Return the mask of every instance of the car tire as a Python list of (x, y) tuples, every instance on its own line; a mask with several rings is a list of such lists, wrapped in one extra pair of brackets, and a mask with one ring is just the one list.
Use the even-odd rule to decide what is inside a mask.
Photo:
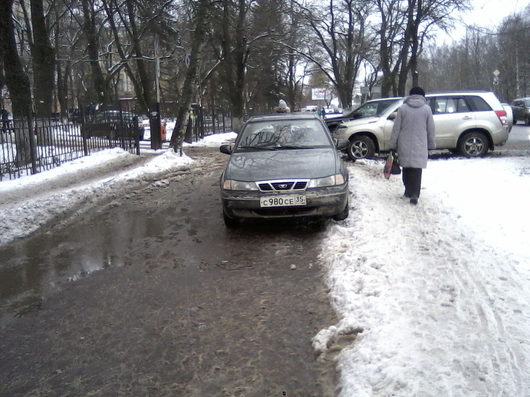
[(236, 218), (229, 217), (223, 210), (223, 218), (225, 226), (230, 229), (233, 229), (239, 226), (239, 220)]
[(458, 149), (459, 153), (466, 157), (479, 157), (487, 153), (489, 145), (488, 139), (484, 133), (478, 132), (471, 132), (463, 135), (460, 139), (458, 143)]
[(369, 157), (373, 157), (375, 153), (375, 145), (372, 139), (365, 135), (353, 136), (355, 137), (350, 138), (350, 144), (347, 149), (347, 153), (350, 158), (354, 161), (360, 159)]
[(343, 211), (338, 214), (333, 216), (332, 219), (336, 221), (340, 221), (344, 220), (348, 217), (349, 213), (349, 203), (347, 202), (345, 207)]
[(530, 126), (530, 116), (527, 116), (526, 123), (526, 124)]

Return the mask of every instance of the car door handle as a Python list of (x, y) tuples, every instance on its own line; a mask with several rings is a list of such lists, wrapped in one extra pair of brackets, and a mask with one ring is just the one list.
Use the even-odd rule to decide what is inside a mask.
[(465, 116), (464, 115), (463, 120), (471, 120), (474, 118), (470, 116)]

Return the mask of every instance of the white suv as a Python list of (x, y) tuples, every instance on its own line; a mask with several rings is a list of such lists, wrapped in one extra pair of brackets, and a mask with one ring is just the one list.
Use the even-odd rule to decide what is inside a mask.
[[(477, 157), (485, 154), (489, 149), (493, 150), (495, 146), (504, 144), (508, 140), (509, 130), (506, 111), (493, 92), (478, 91), (435, 93), (425, 95), (432, 110), (435, 124), (436, 149), (447, 149), (458, 152), (467, 157)], [(396, 113), (404, 100), (400, 100), (386, 109), (381, 115), (344, 122), (337, 128), (333, 134), (335, 138), (349, 140), (350, 144), (346, 150), (352, 160), (374, 156), (375, 153), (389, 150), (389, 142)]]

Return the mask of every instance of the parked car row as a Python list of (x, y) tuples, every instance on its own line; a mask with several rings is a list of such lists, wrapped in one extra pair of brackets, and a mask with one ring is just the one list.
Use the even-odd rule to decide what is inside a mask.
[[(253, 117), (246, 122), (233, 145), (221, 145), (220, 152), (231, 155), (220, 179), (220, 187), (223, 217), (226, 227), (234, 227), (246, 219), (311, 218), (331, 218), (342, 221), (349, 215), (348, 171), (338, 153), (343, 149), (353, 160), (372, 156), (376, 153), (388, 151), (391, 133), (397, 111), (404, 101), (401, 97), (370, 100), (346, 115), (325, 120), (311, 112), (288, 113)], [(437, 149), (447, 149), (458, 152), (468, 157), (480, 156), (506, 142), (511, 126), (517, 119), (510, 105), (500, 103), (494, 93), (485, 91), (434, 93), (426, 95), (427, 102), (432, 110), (435, 124)]]
[(87, 117), (81, 128), (81, 133), (84, 138), (99, 137), (105, 137), (111, 139), (121, 138), (124, 137), (142, 140), (144, 135), (144, 127), (141, 121), (137, 115), (131, 112), (119, 110), (112, 109), (99, 111)]
[[(475, 157), (483, 155), (489, 150), (493, 150), (495, 146), (502, 145), (507, 141), (509, 133), (508, 113), (493, 92), (484, 91), (463, 92), (433, 93), (425, 96), (432, 110), (435, 124), (437, 149), (446, 149), (457, 152), (467, 157)], [(348, 140), (349, 144), (346, 150), (349, 157), (354, 160), (373, 156), (377, 153), (390, 150), (389, 143), (394, 120), (398, 109), (403, 102), (403, 98), (385, 98), (366, 102), (350, 114), (352, 118), (334, 126), (332, 119), (327, 121), (335, 138)]]

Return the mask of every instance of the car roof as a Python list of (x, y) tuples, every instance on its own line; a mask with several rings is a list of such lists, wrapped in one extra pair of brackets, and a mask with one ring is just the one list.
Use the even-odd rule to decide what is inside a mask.
[(426, 96), (439, 95), (465, 95), (482, 94), (486, 94), (493, 93), (492, 91), (482, 90), (448, 90), (446, 91), (435, 91), (426, 93)]
[(246, 121), (249, 122), (270, 121), (287, 120), (308, 120), (315, 119), (319, 121), (320, 117), (311, 112), (294, 112), (292, 113), (279, 113), (259, 115), (253, 116)]
[(383, 98), (377, 98), (365, 101), (361, 105), (365, 103), (372, 102), (383, 101), (394, 100), (398, 100), (402, 98), (403, 97), (385, 97)]

